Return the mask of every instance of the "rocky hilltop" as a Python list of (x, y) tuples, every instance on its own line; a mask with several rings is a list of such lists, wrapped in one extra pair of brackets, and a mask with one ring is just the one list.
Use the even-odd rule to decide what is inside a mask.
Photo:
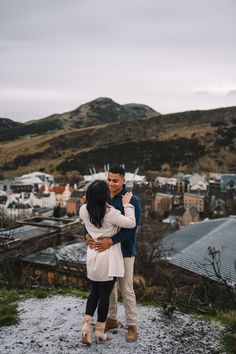
[(146, 105), (136, 104), (131, 104), (121, 105), (108, 98), (99, 98), (81, 105), (74, 110), (60, 114), (54, 114), (45, 118), (27, 122), (22, 124), (11, 121), (12, 123), (7, 126), (6, 119), (0, 119), (0, 126), (3, 129), (0, 136), (0, 142), (20, 138), (27, 135), (44, 134), (55, 131), (69, 131), (86, 127), (106, 124), (120, 122), (125, 122), (141, 120), (146, 120), (153, 116), (161, 115)]
[(63, 115), (64, 120), (69, 120), (74, 128), (79, 128), (110, 123), (123, 122), (134, 121), (142, 119), (145, 120), (153, 116), (159, 115), (159, 113), (155, 111), (151, 108), (145, 105), (137, 104), (132, 104), (120, 105), (115, 102), (109, 98), (99, 98), (88, 103), (81, 105), (77, 109), (73, 111)]

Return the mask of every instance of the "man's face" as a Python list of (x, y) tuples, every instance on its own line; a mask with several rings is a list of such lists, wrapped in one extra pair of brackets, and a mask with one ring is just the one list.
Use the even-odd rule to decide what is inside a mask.
[(118, 194), (122, 189), (125, 182), (125, 177), (117, 173), (117, 174), (109, 172), (108, 173), (108, 178), (107, 180), (108, 186), (111, 196), (114, 196)]

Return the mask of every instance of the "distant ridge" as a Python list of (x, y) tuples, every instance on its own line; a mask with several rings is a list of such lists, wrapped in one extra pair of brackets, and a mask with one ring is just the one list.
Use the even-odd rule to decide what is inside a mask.
[(232, 173), (236, 172), (236, 107), (230, 107), (200, 111), (190, 111), (161, 115), (145, 105), (133, 104), (120, 105), (107, 98), (100, 98), (80, 106), (73, 111), (55, 115), (19, 126), (1, 130), (0, 153), (0, 174), (7, 176), (15, 176), (35, 170), (41, 170), (55, 175), (76, 174), (89, 174), (89, 168), (103, 169), (105, 163), (120, 164), (125, 163), (127, 169), (133, 170), (139, 166), (141, 171), (159, 171), (165, 174), (170, 175), (176, 172), (204, 171)]

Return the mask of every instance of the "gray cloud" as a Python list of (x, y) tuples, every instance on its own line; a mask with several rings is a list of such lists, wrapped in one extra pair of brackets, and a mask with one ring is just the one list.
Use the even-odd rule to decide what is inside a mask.
[(231, 90), (226, 94), (229, 96), (236, 96), (236, 89), (232, 90)]
[(10, 0), (0, 2), (0, 115), (20, 120), (24, 120), (74, 108), (80, 104), (100, 96), (108, 96), (121, 103), (136, 101), (148, 104), (160, 112), (171, 112), (188, 109), (205, 109), (234, 104), (234, 94), (228, 94), (236, 85), (236, 75), (235, 64), (236, 60), (235, 39), (236, 27), (234, 17), (236, 6), (235, 0), (207, 0), (203, 1), (189, 0), (122, 0), (118, 2), (107, 0), (94, 1), (90, 0), (43, 0), (39, 1), (25, 0)]

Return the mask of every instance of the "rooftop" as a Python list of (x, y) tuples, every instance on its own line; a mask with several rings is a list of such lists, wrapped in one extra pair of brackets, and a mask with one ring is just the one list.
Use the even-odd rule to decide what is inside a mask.
[(45, 228), (34, 226), (28, 225), (25, 225), (18, 227), (6, 230), (6, 229), (1, 231), (0, 238), (5, 238), (10, 235), (12, 236), (11, 242), (14, 243), (21, 240), (24, 241), (31, 239), (36, 238), (40, 236), (46, 235), (50, 233), (55, 232), (55, 229), (45, 230)]
[(59, 218), (49, 217), (44, 217), (36, 216), (38, 217), (34, 217), (26, 219), (22, 221), (19, 221), (19, 223), (24, 224), (36, 226), (41, 227), (50, 227), (62, 229), (62, 228), (73, 225), (78, 223), (78, 220), (76, 219)]
[(202, 195), (194, 193), (184, 193), (184, 196), (187, 196), (201, 199), (205, 198), (205, 195)]
[(162, 246), (163, 250), (167, 250), (166, 255), (170, 263), (212, 279), (217, 281), (217, 278), (210, 263), (210, 258), (209, 251), (213, 249), (217, 251), (220, 257), (221, 267), (220, 271), (223, 278), (229, 283), (236, 284), (236, 232), (236, 217), (228, 217), (219, 219), (203, 221), (203, 222), (192, 224), (166, 237), (163, 241)]
[(58, 262), (66, 262), (71, 263), (86, 264), (86, 259), (87, 247), (85, 243), (80, 241), (75, 243), (54, 247), (50, 247), (46, 249), (28, 255), (21, 258), (24, 262), (50, 266), (54, 267), (57, 266)]

